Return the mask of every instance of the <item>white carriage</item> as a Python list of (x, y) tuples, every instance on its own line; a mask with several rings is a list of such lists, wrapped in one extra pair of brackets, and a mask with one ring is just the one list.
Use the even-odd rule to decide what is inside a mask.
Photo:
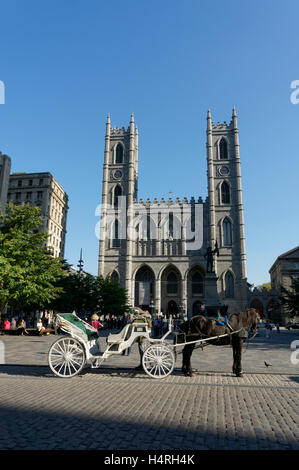
[(144, 371), (152, 378), (163, 378), (171, 374), (174, 368), (175, 360), (175, 356), (172, 347), (165, 342), (165, 338), (171, 333), (172, 326), (170, 321), (168, 332), (160, 339), (151, 338), (150, 335), (151, 330), (145, 317), (139, 316), (125, 326), (120, 333), (107, 335), (107, 347), (103, 353), (100, 349), (100, 340), (96, 331), (92, 326), (85, 322), (76, 315), (69, 313), (59, 313), (56, 318), (56, 327), (61, 329), (65, 334), (61, 336), (58, 340), (54, 342), (49, 351), (48, 360), (49, 365), (54, 374), (60, 377), (67, 378), (73, 377), (81, 372), (85, 366), (89, 366), (93, 368), (97, 368), (112, 355), (118, 355), (139, 340), (143, 347), (142, 363)]

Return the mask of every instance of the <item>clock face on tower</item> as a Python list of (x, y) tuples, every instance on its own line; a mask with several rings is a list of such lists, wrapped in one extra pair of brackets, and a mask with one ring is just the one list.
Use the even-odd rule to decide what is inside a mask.
[(115, 178), (113, 179), (120, 179), (122, 177), (122, 173), (121, 170), (116, 170), (114, 173), (113, 177)]
[(219, 173), (224, 176), (229, 174), (230, 172), (228, 167), (226, 166), (220, 166), (222, 167), (218, 168)]

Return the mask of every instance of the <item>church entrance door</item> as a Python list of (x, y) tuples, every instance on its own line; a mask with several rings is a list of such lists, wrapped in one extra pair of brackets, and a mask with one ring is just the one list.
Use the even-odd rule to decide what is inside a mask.
[(176, 302), (172, 300), (168, 302), (167, 313), (169, 315), (174, 315), (178, 313), (178, 307)]

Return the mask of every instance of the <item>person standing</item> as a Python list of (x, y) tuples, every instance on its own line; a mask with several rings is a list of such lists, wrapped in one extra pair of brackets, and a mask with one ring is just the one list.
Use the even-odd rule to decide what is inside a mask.
[(268, 319), (265, 326), (266, 332), (266, 338), (269, 339), (270, 337), (270, 333), (272, 328), (270, 323)]
[(94, 327), (97, 331), (101, 328), (103, 327), (102, 323), (99, 322), (99, 318), (97, 314), (93, 314), (91, 317), (91, 321), (88, 322), (88, 324)]
[(276, 327), (277, 333), (280, 333), (280, 326), (278, 322), (277, 321)]

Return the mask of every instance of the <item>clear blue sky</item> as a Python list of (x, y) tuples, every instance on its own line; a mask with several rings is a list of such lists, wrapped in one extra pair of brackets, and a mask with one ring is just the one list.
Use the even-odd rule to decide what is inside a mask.
[(222, 1), (194, 0), (108, 1), (98, 0), (25, 0), (1, 0), (0, 4), (1, 24), (0, 57), (0, 78), (6, 85), (6, 104), (0, 106), (0, 150), (12, 157), (12, 172), (50, 171), (67, 192), (70, 200), (66, 254), (69, 263), (76, 264), (82, 247), (86, 271), (97, 274), (98, 243), (93, 230), (96, 223), (95, 208), (101, 201), (101, 185), (106, 115), (110, 113), (113, 126), (127, 126), (132, 111), (139, 128), (139, 197), (168, 197), (171, 190), (175, 197), (207, 196), (205, 136), (206, 112), (210, 107), (214, 121), (230, 121), (233, 104), (238, 109), (245, 217), (248, 280), (256, 285), (269, 280), (268, 270), (278, 255), (298, 245), (299, 106), (290, 102), (290, 82), (299, 79), (298, 38), (299, 4), (297, 0), (232, 0)]

